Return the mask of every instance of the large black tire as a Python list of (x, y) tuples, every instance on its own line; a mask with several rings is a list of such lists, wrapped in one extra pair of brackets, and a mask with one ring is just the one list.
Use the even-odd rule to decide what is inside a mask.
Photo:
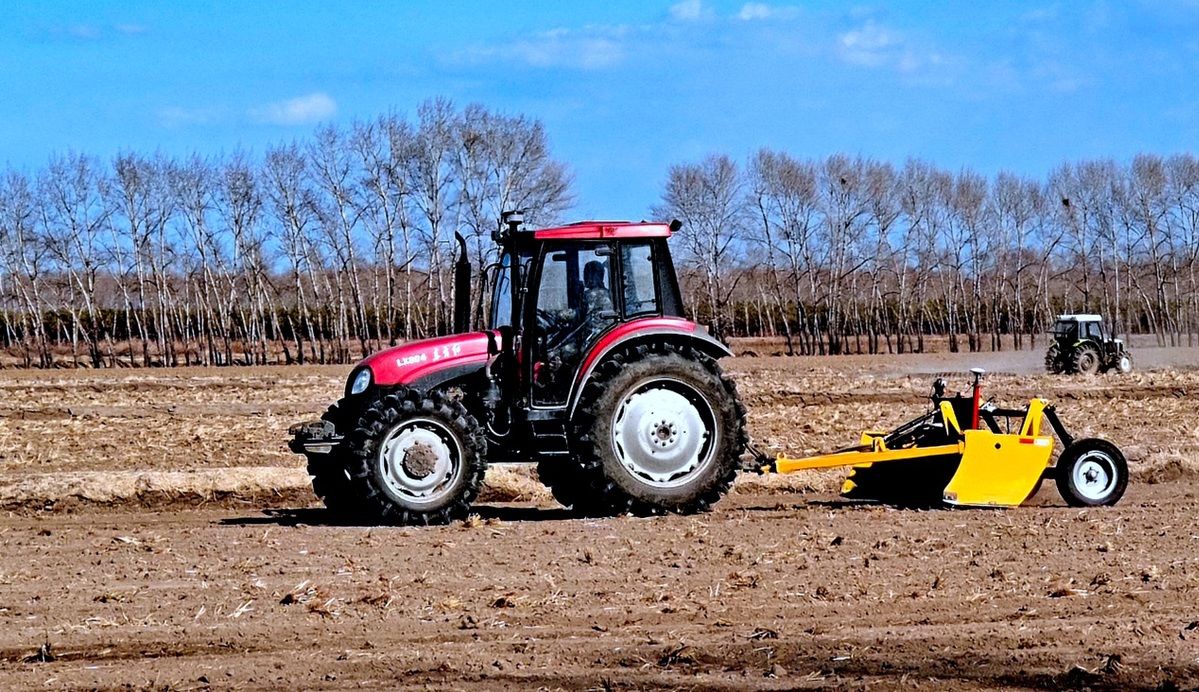
[(1074, 365), (1073, 370), (1080, 374), (1090, 375), (1098, 373), (1101, 368), (1102, 363), (1100, 354), (1096, 348), (1090, 345), (1084, 345), (1079, 347), (1074, 355)]
[(460, 402), (450, 400), (436, 392), (425, 395), (406, 389), (385, 395), (366, 407), (345, 440), (350, 453), (349, 474), (355, 501), (367, 518), (387, 524), (408, 525), (443, 524), (466, 516), (481, 487), (486, 469), (486, 436), (482, 428)]
[(1127, 463), (1123, 454), (1113, 443), (1097, 438), (1085, 438), (1074, 442), (1063, 450), (1055, 468), (1055, 479), (1059, 492), (1068, 505), (1075, 507), (1108, 506), (1116, 504), (1125, 492), (1129, 478)]
[(1061, 360), (1061, 351), (1059, 345), (1055, 342), (1050, 345), (1045, 355), (1044, 363), (1046, 371), (1053, 374), (1061, 374), (1063, 371), (1063, 366)]
[[(307, 471), (310, 476), (314, 493), (334, 516), (340, 519), (351, 519), (356, 516), (358, 507), (355, 494), (351, 486), (348, 469), (350, 456), (344, 445), (327, 454), (307, 454)], [(345, 434), (354, 422), (351, 408), (346, 407), (346, 400), (331, 404), (321, 419), (331, 423), (339, 433)]]
[(664, 343), (642, 346), (613, 355), (599, 366), (585, 389), (572, 425), (574, 444), (589, 513), (650, 515), (670, 512), (683, 514), (705, 511), (730, 489), (748, 442), (744, 409), (733, 382), (723, 374), (715, 360), (689, 347)]

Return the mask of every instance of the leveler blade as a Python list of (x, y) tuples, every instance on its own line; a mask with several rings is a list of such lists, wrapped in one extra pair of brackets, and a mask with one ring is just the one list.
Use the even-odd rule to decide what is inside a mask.
[(961, 459), (960, 455), (945, 455), (900, 462), (878, 463), (854, 467), (840, 489), (845, 498), (874, 501), (898, 506), (913, 507), (929, 507), (939, 505), (944, 501), (944, 493), (946, 486), (956, 473)]
[(944, 502), (961, 506), (1019, 506), (1027, 499), (1045, 472), (1053, 447), (1053, 438), (1037, 436), (999, 435), (985, 430), (966, 430), (965, 435), (964, 451), (957, 471), (944, 489)]

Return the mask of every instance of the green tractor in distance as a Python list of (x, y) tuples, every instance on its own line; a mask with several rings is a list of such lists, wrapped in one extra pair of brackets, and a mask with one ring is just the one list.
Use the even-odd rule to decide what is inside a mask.
[(1045, 367), (1048, 372), (1056, 374), (1095, 374), (1114, 370), (1124, 374), (1132, 370), (1132, 359), (1122, 340), (1114, 338), (1104, 325), (1101, 316), (1093, 314), (1062, 314), (1052, 328), (1053, 340), (1045, 355)]

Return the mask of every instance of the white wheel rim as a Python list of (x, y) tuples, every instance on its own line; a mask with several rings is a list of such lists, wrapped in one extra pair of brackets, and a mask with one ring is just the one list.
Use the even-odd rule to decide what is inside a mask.
[(1116, 485), (1117, 473), (1115, 464), (1111, 457), (1104, 452), (1092, 451), (1083, 455), (1074, 466), (1072, 477), (1074, 487), (1080, 496), (1089, 501), (1096, 502), (1101, 501), (1111, 494)]
[(711, 463), (720, 438), (711, 405), (694, 387), (675, 379), (655, 378), (637, 384), (627, 390), (617, 406), (613, 417), (611, 442), (615, 455), (624, 468), (639, 482), (658, 488), (672, 488), (686, 484)]
[(1121, 371), (1126, 373), (1131, 370), (1131, 360), (1127, 356), (1123, 356), (1120, 360), (1119, 366)]
[(456, 435), (440, 422), (426, 418), (415, 418), (403, 422), (392, 428), (379, 447), (377, 459), (381, 478), (390, 493), (405, 504), (414, 507), (425, 507), (438, 505), (453, 492), (462, 473), (462, 446)]

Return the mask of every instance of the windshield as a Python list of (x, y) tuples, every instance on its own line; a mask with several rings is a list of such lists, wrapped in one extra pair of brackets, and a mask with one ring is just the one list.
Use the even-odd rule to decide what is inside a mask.
[(1055, 335), (1058, 336), (1065, 337), (1071, 335), (1071, 334), (1076, 323), (1072, 321), (1062, 320), (1055, 323), (1052, 330)]
[(497, 269), (494, 285), (491, 306), (490, 329), (496, 329), (505, 326), (511, 326), (512, 322), (511, 258), (510, 253), (505, 252)]

